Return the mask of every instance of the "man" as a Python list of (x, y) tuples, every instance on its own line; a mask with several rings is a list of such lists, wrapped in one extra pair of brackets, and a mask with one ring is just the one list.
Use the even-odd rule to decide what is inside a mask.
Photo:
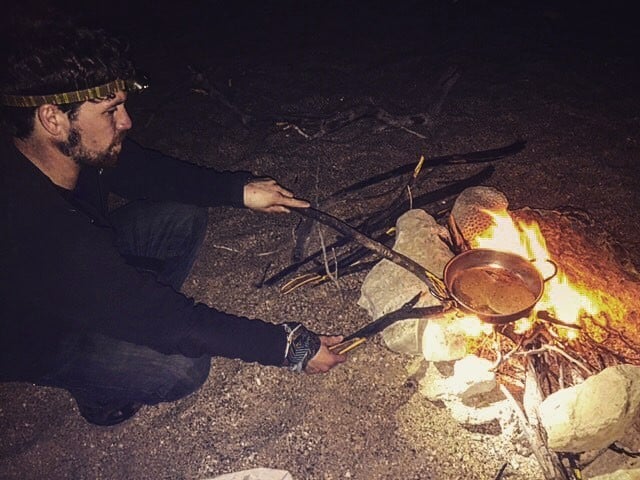
[[(124, 137), (132, 124), (125, 107), (128, 92), (135, 88), (135, 71), (121, 44), (99, 30), (58, 28), (29, 33), (9, 55), (0, 78), (0, 97), (4, 121), (13, 137), (1, 151), (3, 185), (0, 204), (2, 209), (2, 332), (0, 343), (0, 380), (30, 382), (67, 389), (75, 398), (81, 414), (94, 425), (114, 425), (132, 417), (142, 405), (180, 399), (198, 389), (208, 377), (211, 356), (221, 356), (314, 373), (327, 371), (345, 359), (327, 349), (342, 338), (320, 336), (293, 322), (278, 325), (227, 314), (194, 302), (178, 292), (203, 240), (207, 222), (206, 207), (226, 205), (268, 212), (287, 212), (289, 207), (309, 206), (272, 180), (255, 178), (247, 172), (217, 172), (146, 150)], [(130, 200), (129, 204), (109, 212), (107, 198), (110, 191)]]

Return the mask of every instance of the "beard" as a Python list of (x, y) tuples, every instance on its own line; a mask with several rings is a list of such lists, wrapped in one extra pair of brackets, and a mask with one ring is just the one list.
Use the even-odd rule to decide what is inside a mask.
[(91, 166), (99, 168), (104, 167), (114, 167), (117, 163), (122, 144), (127, 133), (123, 132), (116, 137), (104, 150), (95, 152), (87, 149), (82, 142), (82, 137), (80, 133), (76, 128), (72, 127), (67, 140), (55, 143), (57, 147), (62, 154), (69, 157), (77, 164)]

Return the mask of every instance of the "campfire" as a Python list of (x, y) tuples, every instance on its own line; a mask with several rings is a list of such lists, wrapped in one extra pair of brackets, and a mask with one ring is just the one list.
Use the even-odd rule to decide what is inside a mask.
[[(600, 234), (582, 211), (508, 210), (508, 202), (502, 193), (490, 187), (471, 187), (462, 191), (446, 211), (447, 217), (431, 215), (421, 209), (409, 209), (397, 219), (393, 250), (324, 212), (308, 209), (298, 212), (331, 227), (384, 258), (370, 270), (362, 286), (359, 304), (375, 320), (347, 338), (340, 352), (347, 352), (379, 331), (387, 347), (400, 353), (423, 356), (428, 365), (419, 391), (430, 400), (443, 401), (457, 420), (466, 425), (498, 421), (503, 431), (521, 431), (547, 479), (582, 479), (581, 469), (607, 450), (638, 458), (640, 454), (618, 444), (640, 411), (640, 336), (638, 330), (640, 303), (640, 275), (632, 268), (624, 268), (624, 256)], [(465, 277), (466, 284), (447, 280), (448, 269), (459, 258), (483, 251), (492, 252), (527, 265), (540, 280), (539, 290), (530, 288), (535, 282), (503, 267), (496, 269), (490, 262)], [(284, 285), (283, 292), (335, 278), (326, 255), (323, 269), (301, 276)], [(358, 268), (361, 251), (356, 256), (352, 251), (334, 259), (335, 267)], [(272, 277), (272, 282), (297, 268), (298, 264)], [(489, 277), (503, 281), (492, 286)], [(471, 307), (465, 300), (465, 296), (474, 298)], [(516, 420), (518, 428), (505, 424)]]
[[(495, 363), (490, 370), (503, 373), (504, 378), (520, 396), (524, 410), (519, 416), (525, 427), (532, 448), (547, 478), (574, 478), (579, 470), (577, 453), (590, 442), (562, 442), (567, 439), (549, 438), (556, 424), (571, 414), (567, 405), (548, 410), (543, 422), (540, 412), (542, 403), (546, 397), (567, 387), (579, 384), (605, 367), (629, 359), (621, 358), (620, 354), (603, 346), (603, 333), (613, 318), (626, 319), (627, 312), (623, 305), (605, 292), (598, 291), (571, 281), (549, 251), (539, 226), (536, 221), (514, 220), (507, 211), (481, 210), (481, 214), (490, 217), (490, 226), (475, 236), (465, 239), (468, 248), (482, 248), (513, 253), (531, 261), (545, 280), (544, 292), (528, 315), (509, 324), (487, 330), (487, 324), (477, 317), (466, 315), (459, 321), (466, 323), (463, 329), (472, 333), (467, 350), (481, 357), (493, 357)], [(494, 350), (487, 348), (487, 343), (496, 333), (510, 339), (509, 346), (500, 341), (494, 343)], [(550, 449), (554, 442), (561, 448), (578, 450), (578, 452), (564, 452), (554, 455)], [(513, 395), (503, 384), (501, 389), (515, 407), (520, 408)], [(429, 349), (429, 341), (424, 341), (424, 348)], [(519, 361), (510, 363), (516, 354)], [(597, 418), (599, 411), (592, 411), (593, 416)], [(473, 369), (476, 365), (468, 364), (467, 368)], [(466, 376), (478, 374), (469, 371)], [(585, 356), (586, 352), (598, 353)]]
[(611, 305), (601, 300), (607, 296), (602, 292), (592, 291), (588, 288), (570, 281), (561, 267), (556, 264), (548, 250), (539, 226), (536, 222), (514, 221), (507, 212), (483, 211), (492, 218), (492, 225), (484, 232), (468, 241), (473, 248), (487, 248), (514, 253), (532, 261), (543, 277), (547, 279), (542, 298), (538, 301), (529, 317), (518, 320), (514, 327), (515, 333), (524, 333), (531, 330), (536, 320), (545, 319), (555, 319), (557, 337), (567, 340), (575, 340), (578, 336), (578, 331), (586, 319), (599, 316), (624, 318), (627, 312), (621, 304)]
[[(544, 279), (544, 292), (526, 316), (495, 325), (455, 308), (445, 312), (436, 320), (415, 319), (414, 327), (394, 327), (383, 333), (387, 345), (400, 351), (407, 345), (399, 347), (413, 331), (422, 336), (421, 346), (424, 357), (434, 364), (455, 360), (452, 376), (448, 378), (430, 376), (423, 384), (423, 392), (428, 398), (440, 400), (457, 396), (457, 413), (467, 421), (469, 413), (460, 414), (461, 405), (473, 403), (471, 397), (478, 396), (478, 404), (486, 409), (487, 401), (482, 395), (498, 389), (514, 411), (546, 478), (579, 478), (580, 466), (586, 463), (584, 452), (602, 451), (610, 446), (630, 455), (637, 454), (621, 448), (615, 443), (632, 422), (639, 409), (638, 383), (623, 392), (627, 409), (607, 411), (611, 404), (610, 369), (622, 376), (638, 376), (637, 369), (639, 347), (618, 328), (628, 321), (630, 313), (616, 293), (591, 286), (574, 273), (582, 265), (574, 262), (569, 273), (563, 268), (567, 257), (579, 261), (579, 247), (556, 256), (549, 250), (542, 231), (531, 210), (509, 213), (505, 207), (490, 209), (475, 204), (472, 214), (463, 210), (457, 217), (454, 206), (448, 229), (455, 232), (453, 250), (486, 249), (512, 253), (531, 261)], [(434, 230), (427, 244), (432, 251), (442, 233)], [(478, 291), (490, 297), (493, 291), (485, 286)], [(360, 303), (371, 312), (376, 311), (367, 300)], [(369, 286), (363, 284), (363, 297), (370, 297)], [(586, 279), (593, 272), (586, 268)], [(407, 256), (418, 252), (403, 251)], [(483, 299), (484, 303), (491, 303), (491, 298)], [(378, 273), (388, 278), (387, 271)], [(396, 243), (403, 250), (403, 241)], [(501, 290), (513, 288), (506, 284)], [(586, 255), (582, 261), (592, 261)], [(406, 230), (399, 235), (410, 235)], [(602, 383), (595, 384), (597, 376)]]

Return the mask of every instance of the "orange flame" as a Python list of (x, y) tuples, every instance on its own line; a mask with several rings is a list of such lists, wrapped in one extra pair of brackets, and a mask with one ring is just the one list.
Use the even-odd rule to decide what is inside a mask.
[[(515, 326), (516, 331), (521, 333), (530, 328), (537, 312), (546, 311), (562, 323), (578, 325), (583, 315), (594, 316), (603, 311), (609, 311), (608, 306), (601, 300), (605, 295), (571, 283), (563, 272), (555, 267), (538, 224), (534, 222), (514, 221), (506, 211), (498, 212), (484, 210), (492, 219), (492, 225), (481, 234), (470, 240), (472, 248), (488, 248), (517, 254), (532, 261), (546, 281), (543, 296), (534, 308), (530, 317), (518, 321)], [(577, 330), (568, 327), (558, 329), (559, 333), (569, 339), (577, 337)]]

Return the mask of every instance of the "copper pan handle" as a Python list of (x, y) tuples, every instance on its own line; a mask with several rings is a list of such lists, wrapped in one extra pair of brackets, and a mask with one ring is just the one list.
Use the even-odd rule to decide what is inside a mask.
[[(542, 276), (543, 282), (546, 282), (550, 280), (556, 276), (558, 272), (558, 266), (556, 262), (550, 259), (545, 259), (541, 261), (539, 261), (534, 258), (529, 261), (535, 266), (536, 262), (544, 262), (549, 264), (553, 267), (553, 271), (550, 275), (546, 277)], [(536, 266), (536, 267), (540, 273), (542, 270)]]

